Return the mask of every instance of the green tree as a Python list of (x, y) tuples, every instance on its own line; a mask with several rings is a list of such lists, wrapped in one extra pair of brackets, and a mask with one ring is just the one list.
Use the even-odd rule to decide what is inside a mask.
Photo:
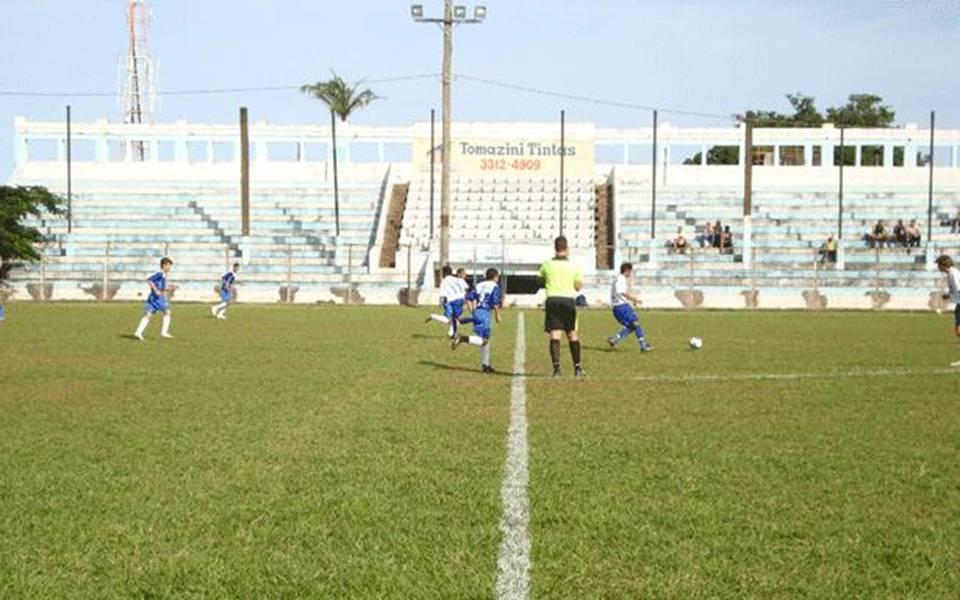
[(888, 106), (884, 105), (881, 97), (873, 94), (851, 94), (848, 98), (848, 102), (843, 106), (828, 108), (826, 112), (827, 120), (838, 126), (865, 128), (887, 128), (892, 127), (895, 119), (895, 111)]
[(361, 82), (354, 85), (350, 84), (333, 72), (331, 79), (301, 86), (300, 91), (322, 102), (329, 108), (331, 119), (332, 153), (333, 159), (335, 214), (336, 236), (340, 235), (338, 176), (336, 135), (336, 116), (345, 122), (353, 112), (368, 105), (378, 98), (370, 89), (360, 89)]
[(6, 279), (9, 270), (12, 266), (10, 261), (19, 260), (35, 261), (41, 257), (35, 245), (43, 240), (42, 234), (35, 228), (23, 224), (22, 220), (28, 216), (40, 217), (44, 212), (55, 215), (63, 215), (63, 200), (43, 187), (0, 186), (0, 282)]

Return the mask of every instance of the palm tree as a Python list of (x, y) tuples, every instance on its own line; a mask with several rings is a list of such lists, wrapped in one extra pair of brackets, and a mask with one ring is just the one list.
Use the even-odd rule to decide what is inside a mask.
[(333, 161), (335, 212), (336, 236), (340, 236), (339, 211), (338, 173), (337, 166), (336, 121), (338, 115), (343, 122), (356, 110), (366, 106), (378, 98), (370, 89), (359, 90), (362, 81), (352, 86), (333, 72), (331, 79), (301, 86), (300, 91), (323, 102), (330, 109)]

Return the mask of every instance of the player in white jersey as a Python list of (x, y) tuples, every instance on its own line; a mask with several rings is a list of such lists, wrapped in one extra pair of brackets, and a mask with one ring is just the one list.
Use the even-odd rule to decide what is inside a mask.
[(476, 286), (476, 304), (472, 319), (473, 335), (466, 336), (462, 335), (455, 336), (451, 344), (451, 349), (455, 349), (462, 343), (466, 343), (480, 347), (481, 359), (481, 368), (484, 373), (494, 373), (491, 363), (489, 341), (492, 334), (492, 320), (501, 323), (500, 310), (502, 303), (502, 294), (499, 284), (499, 272), (494, 268), (488, 268), (485, 274), (485, 280)]
[(228, 271), (221, 277), (218, 292), (222, 302), (210, 308), (214, 317), (221, 320), (225, 320), (227, 309), (234, 299), (235, 295), (235, 288), (237, 276), (240, 267), (240, 263), (234, 263), (232, 269)]
[(466, 271), (460, 268), (455, 275), (450, 265), (445, 265), (441, 271), (443, 278), (440, 285), (440, 305), (443, 310), (443, 314), (431, 314), (424, 322), (429, 323), (433, 321), (448, 324), (448, 335), (451, 339), (456, 337), (459, 327), (459, 319), (463, 312), (466, 295), (469, 289), (466, 279)]
[[(939, 271), (946, 274), (948, 290), (947, 293), (943, 294), (942, 299), (955, 303), (954, 314), (954, 333), (960, 337), (960, 270), (955, 265), (953, 259), (946, 255), (942, 255), (935, 260)], [(960, 360), (950, 364), (955, 367), (960, 367)]]
[(633, 306), (641, 304), (640, 300), (629, 292), (629, 280), (632, 275), (633, 265), (627, 261), (620, 266), (620, 275), (615, 278), (611, 285), (611, 305), (614, 317), (624, 328), (607, 340), (612, 349), (633, 332), (637, 338), (641, 352), (647, 352), (653, 350), (652, 346), (645, 340), (645, 335)]

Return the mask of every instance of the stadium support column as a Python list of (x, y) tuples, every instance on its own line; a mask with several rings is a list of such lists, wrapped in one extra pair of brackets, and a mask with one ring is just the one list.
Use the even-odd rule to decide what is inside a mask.
[(657, 189), (657, 167), (658, 157), (657, 153), (658, 129), (658, 111), (653, 109), (651, 161), (651, 215), (650, 238), (650, 258), (649, 260), (651, 268), (656, 268), (658, 263), (656, 236), (656, 211)]
[(933, 249), (932, 230), (933, 201), (934, 179), (935, 149), (935, 111), (931, 111), (930, 116), (930, 132), (928, 168), (929, 166), (928, 185), (927, 231), (926, 245), (927, 251), (927, 263), (932, 265), (931, 261), (935, 258), (931, 255)]
[(452, 0), (444, 0), (443, 37), (442, 86), (442, 124), (441, 213), (440, 264), (445, 265), (449, 260), (451, 199), (450, 194), (451, 138), (451, 71), (453, 20), (453, 9)]
[(838, 206), (837, 229), (837, 239), (838, 255), (836, 264), (836, 268), (841, 269), (845, 268), (845, 251), (843, 245), (843, 225), (844, 203), (844, 174), (845, 152), (845, 128), (841, 123), (840, 128), (840, 136), (838, 178)]
[(72, 142), (71, 119), (71, 106), (67, 104), (66, 109), (66, 178), (67, 200), (67, 226), (68, 234), (72, 232), (72, 173)]
[(240, 107), (239, 111), (240, 129), (240, 158), (241, 180), (241, 236), (248, 236), (250, 233), (250, 223), (249, 178), (250, 174), (249, 153), (248, 114), (246, 107)]
[(754, 114), (748, 111), (745, 116), (744, 156), (744, 179), (743, 202), (743, 268), (750, 268), (752, 259), (752, 196), (753, 138)]
[(560, 110), (560, 165), (559, 198), (559, 235), (564, 235), (564, 202), (565, 182), (564, 183), (565, 174), (565, 110)]

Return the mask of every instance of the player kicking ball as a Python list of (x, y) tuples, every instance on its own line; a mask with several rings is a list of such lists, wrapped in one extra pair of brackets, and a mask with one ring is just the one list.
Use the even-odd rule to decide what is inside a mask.
[(240, 267), (240, 263), (234, 263), (231, 270), (225, 273), (220, 279), (219, 294), (222, 302), (210, 308), (214, 317), (221, 320), (225, 320), (227, 308), (232, 304), (235, 294), (234, 288)]
[(168, 283), (167, 279), (173, 263), (171, 259), (165, 257), (161, 259), (159, 271), (147, 279), (150, 290), (148, 298), (145, 304), (145, 312), (134, 334), (138, 340), (144, 341), (143, 334), (153, 314), (158, 311), (163, 313), (161, 332), (162, 338), (172, 338), (169, 332), (171, 313), (167, 294), (174, 292), (177, 286)]
[(620, 268), (620, 275), (616, 277), (611, 286), (611, 305), (614, 318), (623, 326), (622, 330), (608, 339), (609, 347), (614, 348), (633, 332), (638, 340), (641, 352), (648, 352), (654, 349), (645, 339), (645, 335), (633, 306), (639, 305), (641, 301), (629, 292), (629, 281), (632, 276), (633, 265), (625, 261)]
[[(939, 271), (945, 274), (947, 279), (948, 292), (942, 295), (942, 299), (955, 303), (954, 314), (954, 331), (957, 336), (960, 336), (960, 270), (955, 265), (953, 259), (946, 255), (942, 255), (935, 260)], [(960, 361), (952, 362), (951, 367), (960, 367)]]
[(473, 334), (468, 336), (464, 335), (455, 336), (451, 344), (451, 350), (455, 350), (461, 343), (466, 343), (480, 347), (481, 366), (483, 373), (494, 373), (495, 371), (491, 365), (490, 348), (490, 338), (492, 334), (492, 322), (494, 318), (498, 324), (501, 322), (500, 309), (502, 305), (502, 294), (499, 284), (499, 272), (494, 268), (489, 268), (485, 274), (485, 280), (476, 286), (476, 303), (472, 319)]
[(463, 312), (466, 294), (469, 288), (466, 282), (466, 273), (465, 269), (459, 269), (455, 276), (450, 265), (446, 265), (441, 269), (442, 278), (440, 288), (440, 302), (444, 314), (431, 314), (424, 323), (439, 322), (448, 325), (448, 336), (452, 339), (457, 336), (459, 327), (459, 319)]

